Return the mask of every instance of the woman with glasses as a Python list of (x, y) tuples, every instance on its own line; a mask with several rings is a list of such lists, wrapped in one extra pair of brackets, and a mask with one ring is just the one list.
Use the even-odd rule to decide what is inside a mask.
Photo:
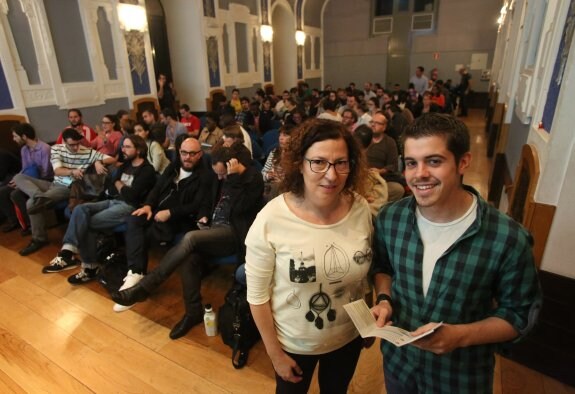
[(276, 392), (307, 393), (315, 367), (319, 363), (319, 383), (321, 392), (345, 393), (354, 372), (362, 345), (362, 340), (343, 308), (344, 304), (363, 297), (366, 284), (365, 280), (371, 261), (371, 214), (366, 200), (362, 197), (366, 168), (363, 155), (356, 141), (341, 123), (313, 118), (292, 131), (290, 146), (284, 153), (282, 164), (284, 175), (282, 187), (285, 192), (268, 203), (258, 215), (246, 238), (246, 253), (247, 297), (256, 323), (276, 372)]
[(119, 150), (120, 143), (123, 138), (123, 134), (121, 131), (120, 125), (116, 116), (114, 115), (105, 115), (102, 119), (101, 124), (101, 128), (97, 126), (96, 131), (98, 136), (91, 142), (92, 149), (109, 156), (117, 158)]

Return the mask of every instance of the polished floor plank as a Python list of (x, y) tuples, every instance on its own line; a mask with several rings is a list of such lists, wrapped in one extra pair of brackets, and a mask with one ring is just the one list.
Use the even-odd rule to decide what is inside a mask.
[(20, 394), (27, 392), (19, 385), (7, 374), (0, 369), (0, 392), (5, 393)]
[[(147, 392), (160, 392), (139, 379), (139, 374), (134, 375), (127, 372), (122, 365), (112, 364), (104, 357), (71, 336), (66, 332), (21, 304), (0, 290), (0, 315), (4, 316), (0, 323), (0, 327), (9, 332), (17, 333), (19, 338), (45, 356), (53, 363), (77, 379), (91, 390), (99, 392), (127, 392), (141, 390)], [(42, 369), (35, 369), (32, 371), (28, 370), (28, 379), (35, 383), (38, 379), (46, 379), (42, 376), (46, 371)], [(74, 390), (57, 390), (51, 392), (74, 392)], [(27, 363), (23, 363), (22, 368), (28, 368)]]
[(0, 357), (0, 383), (0, 392), (7, 392), (72, 392), (79, 393), (90, 392), (80, 381), (72, 376), (64, 369), (60, 367), (24, 341), (4, 328), (0, 328), (0, 336), (2, 343), (2, 357)]

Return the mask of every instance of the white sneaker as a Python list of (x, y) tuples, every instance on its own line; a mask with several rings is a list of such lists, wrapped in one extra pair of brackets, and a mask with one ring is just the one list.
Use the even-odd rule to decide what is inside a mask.
[[(120, 287), (119, 291), (121, 291), (133, 287), (143, 279), (144, 275), (136, 273), (132, 273), (130, 269), (126, 276), (123, 280), (124, 282), (122, 286)], [(127, 306), (122, 305), (115, 303), (112, 309), (116, 312), (122, 312), (132, 308), (133, 305)]]

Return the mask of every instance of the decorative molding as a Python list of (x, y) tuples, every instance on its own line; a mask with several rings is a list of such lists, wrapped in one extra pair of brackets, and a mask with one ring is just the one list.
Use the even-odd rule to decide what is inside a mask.
[(90, 106), (101, 105), (105, 103), (101, 96), (97, 84), (90, 82), (88, 83), (83, 83), (67, 84), (62, 86), (63, 98), (63, 105), (60, 105), (61, 108), (66, 108)]
[(53, 89), (36, 89), (32, 90), (26, 90), (22, 91), (23, 96), (26, 107), (33, 107), (44, 106), (55, 103), (55, 98)]
[(135, 72), (139, 79), (140, 83), (143, 83), (143, 77), (147, 70), (145, 51), (144, 35), (140, 32), (135, 31), (131, 31), (124, 34), (126, 42), (126, 46), (129, 58), (130, 66), (130, 70)]
[(104, 86), (104, 95), (106, 99), (120, 97), (125, 97), (125, 87), (124, 83), (120, 82), (115, 82), (111, 83), (106, 83)]

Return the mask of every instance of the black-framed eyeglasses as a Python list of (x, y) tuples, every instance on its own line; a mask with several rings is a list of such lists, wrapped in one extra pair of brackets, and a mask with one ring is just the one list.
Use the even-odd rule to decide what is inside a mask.
[(180, 150), (180, 155), (183, 157), (189, 157), (187, 156), (193, 157), (202, 152), (201, 150), (197, 151), (188, 151)]
[(310, 166), (310, 170), (315, 173), (327, 173), (332, 165), (338, 174), (350, 174), (350, 161), (346, 160), (339, 160), (333, 163), (323, 159), (313, 159), (303, 158), (308, 162)]

